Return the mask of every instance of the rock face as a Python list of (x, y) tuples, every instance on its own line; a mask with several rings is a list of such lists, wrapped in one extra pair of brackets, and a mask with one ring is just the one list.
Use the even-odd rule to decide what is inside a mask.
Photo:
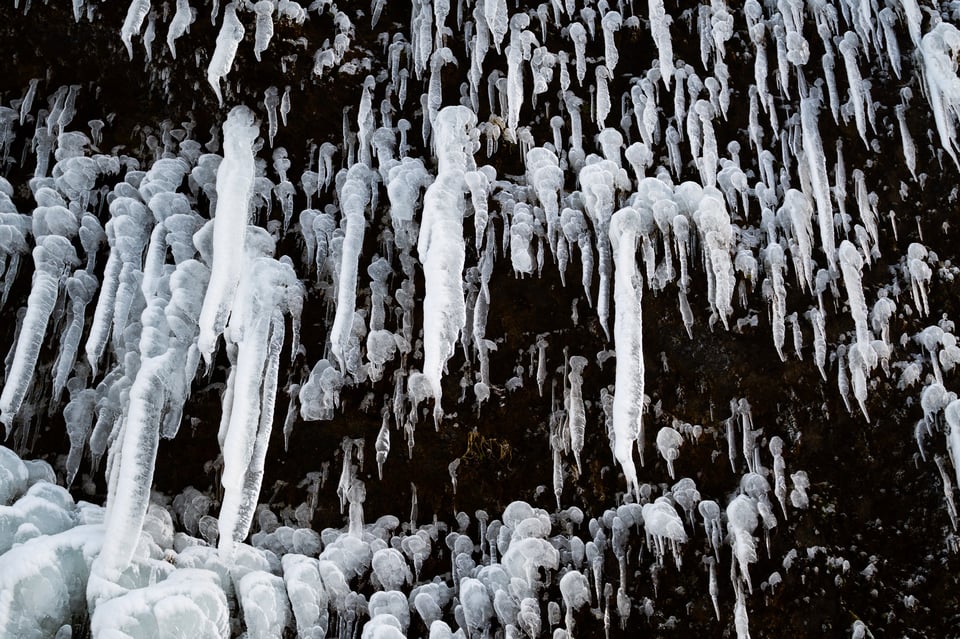
[[(367, 624), (385, 634), (442, 635), (445, 623), (464, 632), (652, 636), (942, 636), (959, 624), (956, 491), (960, 481), (955, 278), (957, 59), (960, 40), (951, 3), (920, 9), (915, 2), (802, 6), (646, 3), (480, 1), (351, 4), (278, 2), (54, 5), (22, 2), (0, 8), (0, 158), (3, 342), (9, 350), (0, 405), (8, 446), (34, 466), (0, 451), (0, 629), (47, 636), (60, 626), (137, 634), (196, 615), (211, 636), (285, 628), (289, 636), (345, 636)], [(48, 585), (64, 596), (34, 625), (22, 600)], [(142, 616), (114, 629), (106, 611), (137, 604)], [(157, 602), (193, 596), (197, 610)], [(147, 571), (165, 585), (151, 591)]]

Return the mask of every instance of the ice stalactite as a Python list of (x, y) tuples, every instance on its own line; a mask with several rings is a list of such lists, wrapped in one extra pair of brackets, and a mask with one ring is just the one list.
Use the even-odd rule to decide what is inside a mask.
[(866, 405), (867, 387), (867, 380), (871, 371), (875, 368), (878, 362), (878, 356), (872, 345), (873, 338), (868, 325), (868, 313), (863, 290), (862, 279), (863, 257), (851, 242), (845, 240), (840, 244), (839, 259), (844, 281), (847, 291), (850, 312), (855, 324), (856, 341), (851, 345), (847, 352), (848, 363), (855, 396), (865, 417), (869, 421)]
[(923, 317), (930, 314), (927, 292), (927, 287), (932, 277), (932, 270), (926, 262), (929, 255), (927, 248), (919, 243), (911, 243), (908, 248), (906, 263), (910, 281), (912, 298), (916, 308)]
[(463, 237), (464, 194), (467, 189), (465, 171), (476, 170), (473, 155), (479, 144), (470, 134), (475, 131), (476, 115), (466, 107), (445, 107), (438, 114), (434, 139), (438, 161), (437, 178), (427, 189), (424, 199), (423, 215), (417, 248), (423, 268), (426, 288), (424, 302), (424, 372), (435, 401), (435, 417), (438, 421), (443, 413), (441, 402), (441, 379), (446, 362), (452, 355), (461, 331), (467, 322), (463, 283), (465, 249)]
[(65, 283), (66, 293), (70, 301), (69, 318), (69, 324), (63, 337), (54, 367), (53, 400), (58, 401), (62, 391), (66, 386), (68, 377), (74, 368), (84, 325), (85, 309), (94, 296), (99, 283), (96, 278), (85, 270), (77, 270)]
[[(111, 447), (106, 526), (106, 538), (112, 552), (101, 555), (94, 567), (95, 575), (106, 582), (116, 582), (133, 557), (136, 543), (148, 509), (157, 448), (161, 436), (172, 437), (176, 432), (198, 361), (195, 345), (199, 294), (207, 282), (209, 270), (195, 260), (185, 260), (162, 283), (162, 293), (151, 297), (141, 319), (144, 337), (139, 345), (139, 369), (127, 371), (134, 377), (129, 388), (128, 406), (120, 418), (117, 440)], [(98, 585), (99, 597), (110, 590)]]
[(529, 151), (526, 156), (527, 171), (529, 180), (536, 190), (537, 197), (545, 212), (547, 225), (547, 238), (552, 250), (556, 251), (557, 240), (561, 231), (560, 224), (559, 195), (563, 185), (563, 173), (559, 166), (559, 160), (554, 152), (542, 147), (537, 147)]
[(239, 45), (245, 36), (245, 28), (237, 16), (235, 4), (231, 2), (225, 8), (222, 26), (216, 40), (216, 45), (207, 70), (207, 79), (219, 101), (223, 105), (223, 97), (220, 82), (231, 70)]
[(273, 14), (275, 9), (275, 3), (268, 0), (260, 0), (253, 5), (253, 9), (256, 15), (255, 41), (254, 48), (254, 55), (258, 63), (261, 59), (261, 54), (266, 51), (274, 34)]
[(733, 311), (732, 302), (735, 281), (731, 253), (734, 243), (734, 237), (729, 215), (722, 198), (704, 189), (694, 217), (704, 248), (705, 257), (708, 265), (708, 287), (711, 306), (725, 328), (729, 328), (729, 318)]
[(960, 29), (948, 22), (941, 22), (923, 36), (919, 48), (922, 59), (926, 91), (942, 147), (958, 167), (960, 167), (956, 152), (958, 146), (956, 130), (957, 109), (960, 104), (960, 79), (957, 74), (957, 56), (960, 51)]
[(121, 30), (121, 39), (125, 45), (130, 59), (133, 59), (132, 39), (134, 35), (138, 35), (147, 16), (150, 10), (151, 6), (150, 0), (133, 0), (130, 5)]
[(176, 46), (176, 40), (183, 36), (194, 21), (194, 16), (188, 0), (177, 0), (175, 13), (169, 25), (166, 40), (169, 49), (173, 58), (176, 59), (177, 55)]
[(629, 182), (625, 171), (609, 160), (604, 160), (584, 166), (578, 175), (585, 207), (596, 230), (596, 240), (599, 257), (599, 267), (600, 281), (597, 302), (597, 310), (604, 332), (609, 336), (608, 320), (609, 312), (610, 281), (612, 265), (610, 242), (610, 221), (616, 207), (616, 189), (625, 187)]
[(47, 235), (40, 238), (33, 252), (35, 268), (32, 285), (27, 302), (27, 311), (21, 327), (12, 365), (0, 395), (0, 422), (4, 423), (6, 435), (10, 432), (11, 425), (19, 412), (33, 378), (42, 343), (58, 299), (61, 280), (69, 269), (79, 264), (75, 250), (68, 239), (59, 235)]
[(658, 50), (661, 74), (665, 86), (669, 89), (672, 76), (675, 69), (674, 64), (673, 51), (670, 27), (673, 20), (666, 12), (663, 0), (648, 0), (650, 27), (650, 33)]
[(753, 532), (758, 525), (758, 513), (755, 500), (742, 493), (731, 501), (726, 510), (728, 532), (733, 553), (736, 563), (736, 567), (731, 574), (735, 587), (740, 588), (742, 583), (746, 583), (749, 592), (753, 592), (749, 571), (749, 565), (757, 561), (756, 540), (753, 536)]
[(339, 194), (345, 226), (337, 278), (337, 308), (330, 334), (331, 352), (339, 363), (341, 374), (361, 375), (351, 362), (359, 361), (359, 353), (349, 353), (354, 323), (356, 319), (355, 303), (360, 253), (362, 249), (366, 220), (366, 211), (370, 201), (370, 189), (369, 182), (372, 176), (371, 171), (365, 164), (357, 163), (348, 170)]
[(235, 390), (230, 400), (233, 405), (223, 410), (230, 415), (229, 423), (220, 436), (224, 459), (223, 476), (224, 498), (219, 517), (219, 548), (226, 557), (232, 556), (234, 545), (246, 539), (259, 499), (266, 455), (273, 424), (281, 350), (284, 340), (284, 316), (298, 306), (298, 301), (303, 295), (303, 288), (291, 266), (268, 256), (256, 256), (263, 248), (252, 246), (247, 248), (246, 259), (251, 262), (252, 271), (248, 279), (238, 292), (242, 306), (242, 315), (231, 317), (229, 340), (237, 345)]
[(91, 327), (84, 346), (87, 360), (94, 375), (96, 375), (108, 345), (111, 333), (120, 321), (119, 317), (125, 310), (129, 310), (133, 302), (132, 298), (140, 287), (134, 287), (137, 274), (140, 270), (140, 255), (147, 240), (150, 227), (148, 211), (141, 202), (138, 193), (129, 191), (129, 184), (127, 188), (115, 187), (116, 198), (110, 205), (111, 218), (106, 225), (106, 236), (111, 249), (106, 265)]
[(782, 246), (775, 242), (771, 242), (764, 248), (765, 264), (765, 269), (768, 274), (765, 284), (769, 283), (769, 294), (771, 306), (770, 315), (774, 345), (781, 360), (786, 361), (783, 352), (783, 346), (785, 338), (786, 300), (786, 290), (783, 272), (786, 267), (786, 258)]
[(801, 98), (800, 107), (804, 159), (808, 166), (809, 176), (816, 208), (820, 239), (820, 247), (826, 257), (831, 269), (836, 269), (836, 244), (833, 214), (833, 207), (831, 202), (824, 150), (819, 131), (818, 113), (819, 107), (819, 96), (815, 93), (810, 96)]
[[(586, 358), (577, 355), (569, 358), (569, 366), (570, 370), (568, 375), (569, 387), (569, 394), (565, 399), (565, 407), (567, 414), (569, 433), (569, 446), (573, 453), (579, 473), (581, 466), (580, 454), (583, 448), (586, 425), (586, 415), (582, 390), (583, 380), (583, 372), (588, 363)], [(559, 446), (554, 450), (559, 451)]]
[(642, 276), (638, 273), (636, 265), (636, 250), (641, 222), (639, 212), (630, 208), (624, 208), (616, 212), (611, 220), (609, 234), (616, 264), (614, 290), (615, 309), (614, 340), (617, 352), (616, 391), (614, 398), (614, 454), (624, 473), (629, 488), (639, 501), (639, 482), (633, 458), (633, 451), (635, 446), (639, 449), (641, 462), (643, 458), (644, 367), (642, 333)]
[(217, 171), (217, 200), (214, 218), (210, 282), (200, 315), (200, 332), (198, 346), (205, 360), (209, 365), (218, 338), (226, 325), (243, 268), (244, 243), (250, 211), (254, 176), (254, 158), (252, 146), (259, 132), (253, 112), (243, 105), (232, 109), (224, 125), (224, 157)]
[(0, 187), (0, 257), (0, 276), (3, 280), (2, 293), (0, 293), (0, 309), (5, 306), (14, 282), (19, 272), (22, 258), (31, 251), (27, 241), (30, 231), (30, 220), (28, 216), (18, 213), (13, 203), (4, 189)]

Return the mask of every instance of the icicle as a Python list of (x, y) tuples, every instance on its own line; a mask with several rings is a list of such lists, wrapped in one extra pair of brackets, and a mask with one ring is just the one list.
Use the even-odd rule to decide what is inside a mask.
[(129, 56), (132, 61), (133, 58), (132, 37), (139, 34), (142, 25), (150, 10), (151, 5), (149, 0), (132, 0), (127, 12), (121, 31), (121, 38), (127, 50)]
[(0, 395), (0, 421), (4, 424), (6, 436), (10, 434), (12, 422), (19, 412), (33, 377), (43, 340), (52, 314), (57, 303), (60, 280), (65, 270), (78, 263), (75, 251), (68, 239), (58, 235), (48, 235), (38, 240), (38, 244), (33, 251), (33, 257), (36, 268), (27, 304), (27, 311), (21, 328), (11, 369)]
[[(207, 79), (218, 99), (218, 104), (223, 105), (223, 98), (220, 86), (220, 80), (226, 76), (230, 71), (240, 43), (243, 39), (245, 33), (245, 29), (237, 16), (235, 4), (231, 2), (225, 7), (223, 23), (217, 37), (216, 46), (210, 60), (207, 70)], [(145, 0), (134, 0), (140, 2)]]
[(534, 188), (546, 215), (547, 227), (547, 237), (551, 248), (555, 253), (557, 238), (561, 231), (560, 222), (559, 195), (563, 186), (563, 172), (559, 166), (559, 160), (554, 152), (542, 147), (538, 147), (530, 150), (526, 155), (528, 181)]
[(801, 127), (803, 138), (803, 154), (808, 167), (816, 205), (820, 236), (821, 247), (826, 257), (831, 270), (836, 268), (836, 250), (832, 203), (830, 198), (825, 156), (819, 130), (818, 115), (817, 117), (819, 97), (815, 93), (808, 97), (801, 99)]
[(169, 24), (166, 41), (171, 53), (172, 58), (176, 60), (177, 54), (175, 41), (184, 35), (194, 20), (193, 11), (189, 4), (189, 0), (177, 0), (175, 13)]
[(770, 279), (771, 324), (774, 344), (781, 361), (786, 361), (783, 351), (785, 336), (786, 300), (786, 291), (783, 272), (786, 267), (785, 256), (782, 248), (777, 242), (770, 242), (764, 250), (765, 260), (765, 267)]
[(740, 494), (726, 507), (727, 527), (733, 554), (736, 560), (736, 569), (732, 574), (739, 574), (739, 578), (734, 577), (734, 586), (739, 590), (741, 581), (747, 584), (748, 589), (752, 594), (752, 585), (749, 573), (749, 564), (757, 561), (756, 541), (752, 534), (758, 524), (758, 514), (755, 501), (748, 496)]
[(289, 311), (292, 301), (305, 293), (290, 265), (265, 257), (253, 260), (250, 282), (242, 293), (250, 298), (242, 301), (243, 316), (231, 318), (230, 336), (238, 345), (235, 386), (231, 407), (223, 411), (231, 416), (222, 443), (224, 458), (223, 476), (224, 498), (219, 519), (219, 549), (226, 556), (231, 556), (235, 544), (246, 538), (259, 495), (263, 474), (263, 468), (273, 423), (280, 353), (284, 340), (284, 314)]
[(438, 173), (436, 181), (428, 188), (425, 195), (422, 222), (417, 248), (423, 265), (426, 290), (424, 302), (424, 374), (429, 381), (435, 401), (435, 417), (438, 422), (442, 415), (441, 396), (441, 377), (446, 362), (452, 355), (460, 333), (466, 322), (466, 312), (462, 278), (465, 256), (463, 236), (464, 192), (466, 188), (463, 171), (474, 169), (470, 131), (475, 131), (476, 117), (467, 107), (445, 107), (438, 115), (435, 140), (438, 159)]
[(255, 28), (254, 58), (259, 62), (261, 61), (261, 53), (266, 51), (274, 34), (273, 13), (275, 9), (275, 5), (273, 1), (269, 0), (260, 0), (253, 5), (253, 9), (256, 15)]
[(356, 163), (348, 170), (339, 195), (345, 223), (344, 235), (337, 279), (337, 303), (335, 316), (330, 332), (331, 352), (337, 360), (342, 375), (357, 374), (347, 362), (358, 360), (355, 353), (348, 352), (356, 311), (356, 292), (360, 254), (362, 250), (366, 221), (366, 211), (370, 201), (370, 190), (369, 183), (372, 177), (370, 170), (363, 163)]
[(622, 25), (622, 17), (620, 13), (615, 11), (610, 11), (605, 14), (601, 21), (601, 25), (604, 43), (604, 59), (606, 68), (612, 73), (617, 65), (619, 57), (615, 40), (614, 33), (620, 29)]
[(679, 449), (683, 442), (683, 438), (677, 430), (670, 426), (659, 429), (656, 439), (657, 450), (667, 463), (668, 473), (671, 479), (675, 479), (673, 462), (679, 457)]
[(859, 52), (860, 40), (855, 33), (847, 31), (838, 47), (840, 52), (843, 57), (849, 86), (850, 99), (853, 105), (856, 124), (858, 132), (865, 145), (869, 148), (869, 144), (866, 137), (866, 115), (864, 102), (866, 98), (863, 92), (863, 86), (864, 82), (857, 64), (857, 57)]
[(664, 85), (669, 90), (670, 83), (674, 70), (673, 50), (670, 29), (673, 18), (666, 13), (663, 0), (648, 0), (649, 11), (650, 31), (659, 54), (659, 66)]
[(609, 233), (610, 221), (615, 205), (615, 186), (621, 183), (625, 172), (610, 161), (605, 160), (585, 166), (580, 171), (579, 178), (587, 212), (590, 216), (596, 230), (597, 249), (600, 256), (600, 288), (597, 301), (598, 316), (605, 333), (609, 339), (609, 330), (607, 324), (609, 301), (609, 283), (612, 267)]
[(543, 385), (546, 380), (548, 375), (546, 362), (548, 358), (546, 354), (548, 343), (544, 335), (537, 336), (538, 361), (537, 370), (537, 375), (538, 391), (540, 396), (543, 397)]
[(708, 564), (709, 576), (708, 589), (714, 608), (717, 620), (720, 621), (720, 614), (718, 597), (719, 593), (719, 589), (716, 571), (716, 562), (715, 558), (709, 556), (704, 558), (704, 562)]
[(550, 437), (553, 464), (552, 468), (553, 490), (556, 499), (558, 511), (561, 507), (561, 498), (563, 490), (564, 476), (561, 456), (563, 447), (559, 440), (560, 438), (556, 433)]
[(734, 239), (730, 219), (723, 201), (718, 191), (716, 195), (704, 193), (696, 213), (697, 227), (701, 236), (712, 277), (712, 293), (710, 297), (711, 305), (726, 329), (732, 312), (732, 301), (735, 279), (730, 253)]
[(737, 634), (737, 639), (750, 639), (748, 614), (746, 606), (745, 597), (741, 586), (738, 583), (735, 587), (736, 599), (734, 617), (735, 630)]
[[(224, 156), (217, 173), (217, 201), (213, 229), (213, 261), (211, 265), (210, 285), (205, 296), (199, 320), (200, 332), (198, 348), (209, 366), (216, 341), (226, 324), (243, 268), (243, 250), (250, 210), (254, 177), (253, 143), (259, 133), (252, 111), (241, 105), (232, 109), (224, 126)], [(233, 12), (229, 4), (225, 26)]]
[(926, 247), (919, 243), (911, 243), (908, 248), (907, 255), (907, 268), (910, 277), (912, 297), (916, 308), (923, 317), (930, 314), (927, 296), (927, 288), (932, 276), (932, 270), (926, 262), (928, 255)]
[(586, 74), (586, 65), (585, 52), (587, 40), (586, 30), (581, 22), (572, 22), (568, 29), (569, 36), (574, 44), (576, 63), (576, 73), (579, 85), (583, 86), (583, 81)]
[(579, 356), (572, 356), (569, 361), (570, 371), (568, 377), (570, 385), (569, 392), (569, 399), (567, 408), (569, 417), (570, 439), (570, 445), (576, 461), (578, 473), (582, 472), (580, 456), (584, 443), (586, 419), (582, 393), (583, 371), (587, 364), (586, 358)]
[(62, 339), (59, 352), (54, 367), (53, 399), (57, 403), (76, 362), (76, 357), (83, 330), (86, 307), (93, 298), (98, 284), (94, 276), (85, 271), (78, 270), (66, 282), (66, 291), (71, 303), (70, 312), (70, 323)]
[(383, 480), (383, 466), (386, 460), (390, 450), (390, 438), (389, 425), (387, 417), (388, 413), (385, 411), (383, 421), (375, 443), (376, 458), (378, 469), (378, 479)]
[(635, 443), (640, 451), (641, 464), (643, 459), (644, 367), (642, 337), (642, 315), (641, 311), (642, 285), (636, 266), (635, 254), (641, 223), (640, 217), (635, 209), (627, 208), (618, 210), (610, 224), (609, 236), (615, 255), (615, 308), (614, 339), (617, 352), (614, 406), (615, 455), (624, 473), (628, 485), (639, 502), (639, 484), (633, 459), (633, 450)]
[[(265, 90), (264, 97), (264, 105), (266, 109), (268, 117), (268, 139), (270, 147), (273, 149), (274, 139), (278, 130), (277, 111), (277, 107), (279, 104), (279, 96), (277, 86), (270, 86)], [(269, 0), (261, 0), (261, 2), (265, 2), (269, 4)]]

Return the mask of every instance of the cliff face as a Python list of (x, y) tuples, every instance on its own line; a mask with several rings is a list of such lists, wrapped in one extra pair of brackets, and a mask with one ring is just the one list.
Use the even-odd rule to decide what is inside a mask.
[[(876, 635), (949, 636), (959, 625), (956, 523), (952, 519), (958, 449), (950, 450), (955, 361), (957, 165), (953, 159), (957, 34), (948, 2), (915, 21), (911, 3), (804, 8), (797, 14), (749, 1), (742, 14), (720, 1), (694, 9), (650, 1), (651, 7), (272, 3), (273, 39), (258, 44), (257, 13), (265, 4), (235, 6), (241, 24), (236, 60), (221, 79), (211, 64), (230, 7), (196, 6), (189, 32), (176, 39), (176, 59), (165, 42), (180, 3), (148, 6), (129, 60), (120, 29), (132, 20), (126, 6), (80, 4), (80, 20), (65, 6), (0, 7), (0, 142), (11, 193), (0, 226), (21, 228), (22, 248), (3, 234), (8, 290), (0, 336), (10, 350), (3, 399), (6, 444), (23, 457), (47, 459), (63, 483), (71, 471), (67, 453), (87, 450), (71, 487), (73, 495), (101, 503), (118, 498), (105, 468), (151, 469), (139, 498), (148, 499), (150, 488), (170, 498), (192, 485), (214, 499), (210, 514), (219, 517), (226, 473), (263, 485), (253, 505), (264, 504), (289, 525), (341, 527), (346, 523), (336, 477), (371, 520), (386, 515), (457, 523), (457, 513), (469, 513), (463, 531), (477, 538), (481, 508), (495, 518), (516, 499), (553, 513), (576, 506), (587, 516), (573, 534), (588, 543), (602, 530), (604, 579), (618, 589), (625, 572), (628, 617), (617, 612), (617, 597), (594, 601), (576, 617), (582, 635), (603, 632), (603, 610), (611, 615), (613, 634), (731, 636), (743, 632), (734, 619), (738, 598), (748, 609), (752, 636), (861, 636), (860, 621)], [(302, 287), (302, 312), (253, 292), (219, 342), (210, 365), (197, 364), (196, 325), (202, 294), (186, 305), (184, 333), (167, 310), (162, 350), (148, 348), (151, 303), (144, 289), (153, 231), (170, 212), (154, 210), (142, 179), (162, 158), (182, 158), (180, 181), (158, 189), (180, 194), (197, 232), (217, 208), (217, 158), (227, 154), (225, 119), (238, 104), (254, 110), (259, 138), (245, 150), (254, 153), (249, 223), (263, 230), (256, 262), (249, 251), (234, 266), (251, 283), (268, 263), (291, 267)], [(435, 208), (443, 156), (463, 147), (466, 164), (451, 172), (462, 217), (464, 269), (433, 275), (462, 287), (466, 323), (440, 307), (416, 237), (431, 215), (451, 214), (448, 202)], [(53, 277), (60, 285), (49, 320), (29, 324), (41, 266), (28, 252), (56, 233), (32, 220), (52, 202), (36, 195), (44, 185), (81, 224), (87, 214), (105, 227), (104, 242), (89, 250), (80, 232), (66, 233), (76, 261)], [(183, 336), (188, 386), (178, 396), (169, 374), (159, 375), (155, 439), (162, 435), (147, 462), (121, 451), (142, 364)], [(104, 356), (85, 360), (119, 234), (118, 198), (139, 198), (148, 224), (142, 243), (129, 249), (127, 320), (113, 320)], [(677, 561), (656, 556), (655, 519), (637, 527), (619, 547), (613, 508), (636, 499), (646, 504), (667, 496), (687, 543), (676, 545)], [(616, 369), (637, 352), (618, 337), (617, 323), (642, 325), (642, 388), (628, 404), (642, 414), (643, 434), (630, 429), (612, 400), (636, 391)], [(349, 264), (346, 186), (351, 166), (368, 163), (362, 246)], [(249, 399), (263, 419), (253, 417), (246, 463), (231, 467), (224, 408)], [(639, 219), (630, 281), (617, 281), (620, 234), (611, 249), (610, 215), (629, 207)], [(275, 313), (251, 387), (234, 387), (246, 339), (258, 318)], [(11, 407), (16, 359), (25, 342), (16, 326), (46, 330), (19, 407)], [(742, 493), (752, 503), (756, 550), (746, 574), (737, 563), (737, 518), (726, 509)], [(80, 325), (74, 381), (56, 398), (53, 385), (71, 320)], [(401, 157), (421, 159), (425, 178), (411, 184), (413, 220), (400, 219)], [(439, 140), (442, 107), (466, 104), (477, 122)], [(84, 309), (65, 282), (92, 261), (96, 293)], [(530, 147), (551, 152), (560, 181), (552, 188), (531, 169)], [(720, 505), (720, 550), (711, 549), (698, 499)], [(169, 295), (180, 257), (164, 248), (154, 296)], [(441, 411), (419, 375), (436, 355), (443, 366)], [(380, 329), (396, 348), (377, 377), (368, 336)], [(424, 326), (455, 326), (451, 354), (434, 352)], [(548, 634), (548, 600), (559, 601), (557, 572), (537, 596)], [(351, 269), (356, 273), (355, 315), (337, 299)], [(215, 259), (195, 235), (188, 255), (207, 272)], [(68, 156), (96, 159), (77, 187)], [(630, 495), (622, 452), (638, 467), (639, 495)], [(425, 564), (433, 576), (450, 570), (450, 555), (438, 552)], [(709, 595), (710, 563), (716, 561), (720, 620)], [(682, 478), (691, 478), (700, 496), (686, 509)], [(87, 431), (70, 427), (90, 400)], [(375, 587), (359, 576), (350, 585), (367, 598)], [(307, 405), (326, 409), (322, 420), (306, 421)], [(348, 324), (342, 344), (335, 343), (337, 315)], [(655, 9), (665, 4), (673, 19), (659, 26)], [(643, 298), (624, 313), (625, 290)], [(416, 614), (409, 636), (428, 634)], [(72, 144), (60, 134), (76, 130), (86, 137)], [(182, 411), (172, 439), (165, 421)], [(266, 518), (261, 507), (250, 529), (255, 534)], [(585, 425), (578, 464), (578, 413)], [(605, 149), (603, 129), (621, 138)], [(604, 290), (609, 296), (609, 318), (601, 316)], [(271, 392), (270, 362), (279, 362)]]

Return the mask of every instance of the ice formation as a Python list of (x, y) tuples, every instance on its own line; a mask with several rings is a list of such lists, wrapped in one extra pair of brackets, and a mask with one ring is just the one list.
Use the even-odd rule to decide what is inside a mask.
[[(960, 352), (941, 289), (958, 274), (932, 247), (918, 209), (916, 232), (877, 205), (888, 186), (875, 166), (892, 139), (908, 173), (899, 186), (902, 204), (932, 180), (930, 158), (957, 160), (960, 31), (931, 7), (914, 2), (745, 2), (741, 13), (718, 0), (671, 15), (667, 2), (548, 2), (417, 0), (401, 12), (380, 0), (362, 8), (281, 0), (211, 4), (210, 22), (187, 0), (157, 6), (134, 0), (113, 29), (123, 50), (163, 83), (185, 66), (197, 72), (195, 109), (216, 125), (201, 145), (193, 113), (137, 127), (141, 149), (113, 148), (115, 115), (74, 123), (88, 88), (36, 79), (0, 113), (2, 166), (19, 184), (0, 177), (0, 272), (3, 304), (19, 304), (0, 399), (4, 435), (28, 452), (46, 415), (62, 416), (70, 450), (56, 470), (0, 447), (0, 635), (64, 637), (82, 625), (99, 637), (141, 637), (169, 634), (340, 637), (572, 635), (583, 614), (626, 627), (654, 614), (654, 600), (634, 599), (636, 574), (670, 571), (700, 552), (710, 603), (724, 629), (746, 638), (760, 560), (774, 558), (771, 529), (811, 504), (812, 477), (787, 466), (805, 441), (789, 420), (755, 426), (747, 398), (731, 399), (730, 417), (672, 415), (652, 395), (671, 374), (671, 355), (644, 347), (672, 339), (649, 309), (674, 306), (689, 341), (768, 330), (777, 361), (810, 364), (869, 425), (876, 386), (896, 381), (923, 415), (911, 430), (924, 459), (933, 434), (940, 434), (934, 458), (954, 528), (958, 525), (950, 477), (960, 485), (960, 406), (953, 389)], [(531, 379), (545, 402), (540, 447), (552, 464), (556, 513), (516, 500), (496, 519), (459, 513), (453, 523), (419, 523), (415, 485), (409, 523), (390, 515), (371, 521), (366, 486), (390, 481), (397, 437), (417, 464), (416, 426), (425, 414), (451, 440), (477, 415), (464, 456), (444, 462), (455, 494), (460, 464), (484, 457), (508, 464), (513, 451), (486, 416)], [(329, 467), (307, 475), (308, 500), (278, 520), (264, 488), (273, 425), (281, 419), (288, 452), (296, 423), (356, 416), (376, 414), (374, 431), (343, 436), (337, 490), (345, 526), (311, 530)], [(160, 440), (209, 426), (190, 410), (194, 392), (219, 399), (215, 488), (209, 495), (187, 487), (171, 502), (153, 492)], [(573, 305), (556, 309), (548, 334), (502, 324), (496, 309), (555, 277)], [(313, 122), (311, 140), (290, 139), (300, 94), (341, 81), (357, 90), (334, 124)], [(569, 503), (572, 486), (591, 473), (616, 477), (619, 504), (588, 517)], [(105, 506), (77, 502), (51, 479), (92, 491), (103, 471)], [(238, 59), (279, 74), (254, 92), (233, 68)], [(703, 485), (701, 461), (721, 457), (729, 486)], [(98, 8), (74, 2), (74, 20), (99, 20)], [(888, 105), (880, 83), (890, 76), (904, 86)], [(364, 470), (365, 441), (373, 441), (378, 475)], [(432, 557), (445, 555), (440, 578), (420, 574)], [(716, 572), (728, 561), (732, 592), (719, 589)], [(292, 73), (298, 57), (311, 58), (308, 79)], [(325, 39), (310, 41), (311, 21), (324, 23)], [(574, 330), (599, 350), (578, 353)], [(619, 574), (603, 575), (609, 553)], [(167, 49), (152, 46), (165, 27)]]

